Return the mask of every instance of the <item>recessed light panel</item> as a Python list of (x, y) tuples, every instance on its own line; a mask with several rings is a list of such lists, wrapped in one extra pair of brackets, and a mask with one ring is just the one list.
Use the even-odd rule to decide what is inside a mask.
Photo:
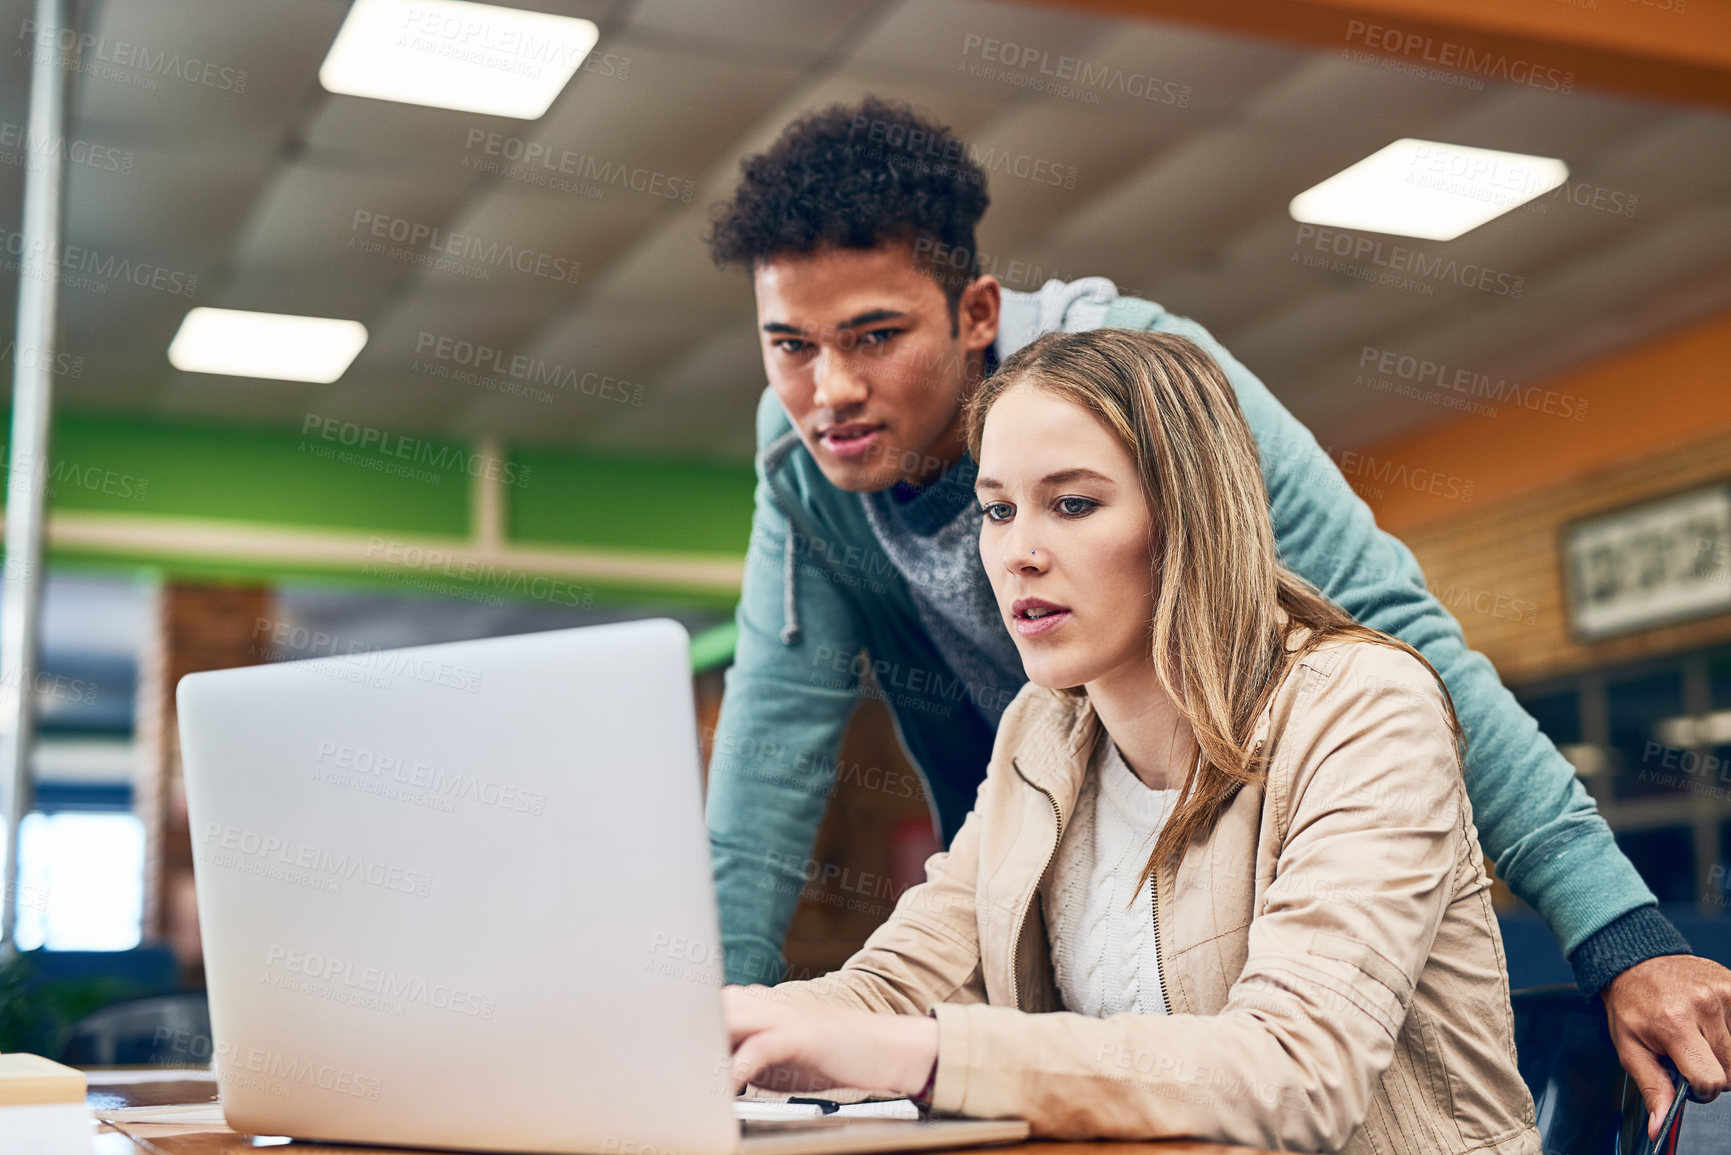
[(183, 371), (320, 383), (332, 383), (342, 375), (367, 342), (367, 330), (359, 321), (200, 307), (188, 312), (167, 352), (172, 366)]
[(457, 0), (356, 0), (319, 71), (321, 86), (334, 93), (529, 120), (541, 117), (597, 42), (600, 30), (589, 20)]
[(1442, 241), (1453, 239), (1560, 186), (1568, 176), (1567, 165), (1556, 159), (1407, 138), (1398, 140), (1292, 199), (1289, 213), (1298, 222)]

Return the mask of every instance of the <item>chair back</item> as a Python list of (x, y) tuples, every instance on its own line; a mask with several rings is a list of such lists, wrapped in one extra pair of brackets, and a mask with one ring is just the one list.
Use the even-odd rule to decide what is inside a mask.
[(207, 1064), (213, 1059), (208, 1004), (203, 991), (140, 998), (112, 1004), (94, 1012), (75, 1024), (60, 1061), (75, 1066), (160, 1065), (190, 1066)]
[(1615, 1155), (1621, 1118), (1621, 1099), (1624, 1074), (1611, 1039), (1603, 1008), (1571, 985), (1526, 988), (1511, 993), (1518, 1069), (1533, 1098), (1543, 1153), (1547, 1155)]

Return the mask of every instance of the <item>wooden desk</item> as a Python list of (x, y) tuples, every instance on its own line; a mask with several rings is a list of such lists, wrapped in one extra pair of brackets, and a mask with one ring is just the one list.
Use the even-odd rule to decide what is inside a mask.
[[(116, 1127), (100, 1126), (95, 1143), (96, 1155), (254, 1155), (273, 1148), (255, 1146), (251, 1136), (241, 1135), (225, 1127), (198, 1127), (127, 1122)], [(216, 1084), (210, 1076), (188, 1071), (185, 1078), (144, 1082), (110, 1082), (106, 1076), (95, 1072), (87, 1100), (96, 1111), (105, 1108), (214, 1101)], [(1254, 1149), (1191, 1141), (1178, 1140), (1143, 1143), (1110, 1142), (1090, 1143), (1036, 1141), (1005, 1148), (961, 1149), (982, 1151), (1014, 1151), (1015, 1155), (1274, 1155)], [(385, 1155), (412, 1151), (414, 1155), (451, 1155), (449, 1151), (427, 1152), (417, 1149), (312, 1145), (275, 1149), (306, 1152), (315, 1155)]]

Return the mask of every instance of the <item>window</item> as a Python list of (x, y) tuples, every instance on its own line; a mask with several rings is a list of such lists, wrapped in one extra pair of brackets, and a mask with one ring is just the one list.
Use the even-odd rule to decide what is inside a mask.
[(1694, 904), (1710, 914), (1731, 911), (1731, 681), (1731, 648), (1723, 647), (1572, 675), (1515, 690), (1519, 700), (1576, 766), (1625, 853), (1661, 901)]
[(16, 941), (19, 949), (86, 950), (125, 950), (139, 945), (142, 910), (144, 855), (143, 825), (130, 813), (67, 811), (29, 814), (21, 829)]

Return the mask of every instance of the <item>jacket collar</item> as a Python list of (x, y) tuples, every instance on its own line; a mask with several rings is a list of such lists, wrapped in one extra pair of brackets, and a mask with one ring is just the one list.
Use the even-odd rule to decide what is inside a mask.
[(1073, 812), (1089, 760), (1103, 732), (1097, 713), (1086, 694), (1047, 690), (1037, 701), (1041, 716), (1030, 718), (1021, 741), (1017, 743), (1013, 763), (1018, 774), (1031, 785), (1049, 795), (1057, 805), (1066, 825)]

